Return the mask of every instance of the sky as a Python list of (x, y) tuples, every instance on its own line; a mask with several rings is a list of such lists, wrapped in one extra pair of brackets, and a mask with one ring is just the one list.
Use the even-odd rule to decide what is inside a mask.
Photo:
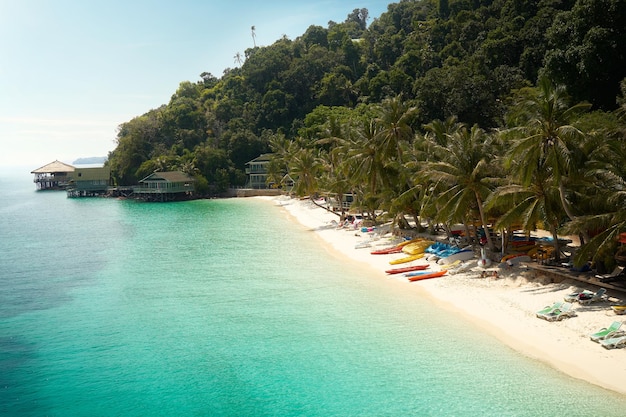
[[(329, 21), (343, 22), (354, 9), (367, 8), (370, 16), (369, 23), (386, 11), (392, 0), (274, 0), (270, 2), (234, 0), (219, 1), (209, 0), (0, 0), (0, 166), (32, 166), (32, 170), (56, 160), (72, 164), (77, 158), (105, 156), (116, 147), (117, 126), (168, 102), (182, 81), (199, 81), (201, 73), (208, 72), (219, 78), (227, 68), (236, 67), (235, 55), (255, 46), (268, 46), (284, 36), (293, 40), (301, 36), (311, 24), (327, 27)], [(251, 36), (255, 26), (255, 39)]]

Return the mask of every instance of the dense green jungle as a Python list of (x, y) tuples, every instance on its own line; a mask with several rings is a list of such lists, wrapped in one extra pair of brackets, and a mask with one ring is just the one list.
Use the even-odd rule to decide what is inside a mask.
[(116, 184), (133, 184), (153, 171), (181, 170), (195, 177), (197, 192), (207, 196), (219, 195), (229, 188), (246, 185), (245, 163), (264, 153), (272, 153), (269, 182), (280, 187), (286, 177), (293, 181), (295, 196), (352, 195), (359, 210), (371, 217), (386, 216), (403, 228), (407, 216), (434, 224), (461, 223), (483, 228), (489, 248), (494, 249), (489, 230), (542, 228), (553, 233), (559, 258), (558, 234), (579, 234), (584, 246), (575, 254), (578, 265), (591, 260), (610, 267), (618, 247), (617, 236), (626, 229), (626, 2), (622, 0), (407, 0), (391, 3), (380, 17), (370, 16), (367, 9), (354, 9), (343, 22), (328, 22), (327, 28), (313, 25), (295, 40), (284, 37), (267, 46), (252, 46), (243, 55), (234, 51), (233, 65), (220, 76), (202, 72), (197, 81), (182, 81), (169, 102), (119, 126), (116, 148), (107, 156)]

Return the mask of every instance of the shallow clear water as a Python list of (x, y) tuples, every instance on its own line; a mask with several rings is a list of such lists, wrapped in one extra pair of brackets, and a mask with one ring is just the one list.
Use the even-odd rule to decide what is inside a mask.
[(622, 416), (626, 407), (626, 398), (571, 378), (517, 354), (449, 312), (440, 310), (404, 286), (342, 261), (326, 251), (311, 232), (287, 220), (276, 206), (254, 199), (206, 200), (166, 204), (103, 199), (67, 199), (63, 192), (35, 192), (28, 171), (0, 177), (0, 363), (0, 416), (170, 416), (174, 415), (241, 416), (423, 416), (529, 416), (563, 414), (570, 416)]

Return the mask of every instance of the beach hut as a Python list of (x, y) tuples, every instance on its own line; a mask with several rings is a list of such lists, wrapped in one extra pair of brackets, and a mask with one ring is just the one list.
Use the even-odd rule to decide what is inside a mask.
[(190, 176), (180, 171), (168, 171), (166, 172), (155, 172), (151, 174), (139, 181), (139, 186), (133, 188), (133, 193), (136, 198), (148, 201), (170, 201), (183, 200), (193, 198), (195, 189), (194, 186), (195, 180)]
[(38, 190), (64, 190), (68, 185), (75, 170), (74, 166), (55, 160), (55, 161), (34, 170), (30, 173), (35, 175), (34, 180)]

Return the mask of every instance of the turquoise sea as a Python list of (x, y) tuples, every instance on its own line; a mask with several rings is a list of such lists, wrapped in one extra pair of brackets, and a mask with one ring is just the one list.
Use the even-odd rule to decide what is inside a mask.
[(68, 199), (64, 192), (36, 192), (28, 167), (21, 170), (2, 169), (0, 175), (0, 416), (499, 416), (624, 416), (626, 397), (571, 378), (515, 352), (451, 313), (439, 309), (423, 297), (330, 254), (308, 230), (285, 217), (277, 206), (255, 199), (205, 200), (175, 203), (146, 203), (113, 199)]

